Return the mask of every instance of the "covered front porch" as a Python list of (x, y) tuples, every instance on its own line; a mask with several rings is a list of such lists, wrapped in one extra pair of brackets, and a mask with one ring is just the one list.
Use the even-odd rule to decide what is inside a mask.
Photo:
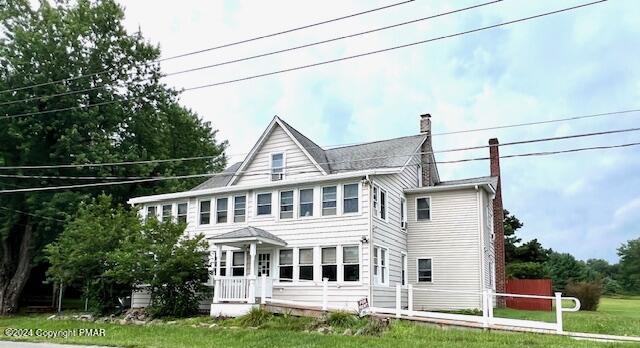
[(211, 316), (234, 316), (241, 315), (249, 311), (261, 299), (272, 297), (275, 270), (274, 261), (276, 254), (276, 250), (287, 245), (285, 241), (266, 231), (252, 226), (248, 226), (237, 230), (208, 238), (215, 252), (214, 256), (213, 279), (214, 289), (213, 302), (211, 306)]

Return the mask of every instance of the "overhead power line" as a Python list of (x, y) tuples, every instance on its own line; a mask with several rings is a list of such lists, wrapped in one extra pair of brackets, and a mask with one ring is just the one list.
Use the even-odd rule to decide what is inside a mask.
[[(162, 74), (162, 77), (169, 77), (203, 70), (269, 56), (292, 51), (328, 43), (364, 35), (420, 22), (481, 7), (502, 2), (503, 0), (492, 1), (466, 7), (412, 20), (351, 34), (292, 47), (250, 56), (202, 66), (186, 69), (165, 74)], [(1, 102), (0, 106), (4, 105), (8, 105), (36, 100), (84, 93), (105, 88), (111, 84), (105, 84), (79, 90), (75, 90), (42, 96), (35, 96), (18, 100)], [(149, 80), (151, 78), (146, 78), (141, 81)]]
[(18, 210), (0, 206), (0, 209), (4, 209), (3, 210), (16, 212), (22, 214), (31, 216), (45, 219), (54, 221), (63, 222), (67, 222), (64, 220), (51, 217), (35, 214)]
[[(601, 3), (608, 0), (599, 0), (592, 2), (583, 4), (518, 19), (451, 34), (397, 46), (371, 51), (349, 56), (314, 63), (270, 72), (223, 81), (196, 86), (182, 89), (181, 93), (235, 83), (284, 73), (339, 62), (391, 51), (423, 44), (446, 39), (491, 29), (516, 23), (526, 21), (551, 15)], [(65, 111), (109, 104), (118, 103), (118, 99), (112, 101), (73, 107), (12, 115), (1, 116), (0, 119), (15, 118), (19, 117), (32, 116), (56, 112)]]
[[(314, 27), (375, 12), (410, 3), (415, 0), (407, 0), (396, 3), (339, 17), (285, 30), (269, 34), (260, 35), (250, 38), (232, 42), (220, 45), (198, 50), (158, 59), (144, 64), (146, 66), (153, 64), (185, 57), (234, 46), (267, 38), (273, 37), (289, 33)], [(105, 70), (83, 75), (42, 83), (34, 84), (26, 86), (0, 91), (1, 94), (32, 88), (45, 86), (60, 83), (67, 82), (99, 75), (112, 71), (114, 69), (105, 69)]]
[[(236, 173), (217, 173), (215, 174), (201, 174), (177, 176), (163, 177), (135, 180), (108, 182), (93, 183), (72, 185), (44, 187), (4, 190), (0, 190), (0, 194), (5, 193), (30, 192), (41, 191), (63, 190), (81, 188), (95, 187), (128, 184), (157, 181), (200, 177), (211, 176), (232, 176)], [(640, 142), (628, 143), (615, 145), (584, 147), (565, 150), (516, 154), (499, 156), (501, 158), (508, 158), (551, 155), (564, 153), (617, 148), (636, 146), (640, 145)], [(447, 161), (435, 161), (439, 164), (459, 163), (472, 161), (487, 160), (491, 158), (482, 156), (481, 158), (475, 158)], [(300, 171), (289, 173), (292, 174), (313, 173), (317, 171)], [(248, 173), (242, 175), (267, 175), (271, 173)]]
[[(495, 144), (466, 147), (448, 149), (433, 151), (419, 151), (407, 154), (375, 156), (357, 159), (338, 161), (332, 161), (317, 163), (318, 165), (327, 164), (331, 165), (360, 162), (393, 158), (401, 158), (418, 155), (455, 152), (474, 150), (492, 147), (500, 147), (551, 141), (562, 140), (619, 133), (636, 131), (640, 131), (640, 128), (624, 129), (596, 132), (554, 137), (543, 138)], [(37, 178), (40, 179), (62, 179), (67, 180), (71, 179), (84, 180), (93, 179), (91, 180), (108, 179), (139, 180), (148, 180), (162, 178), (162, 176), (150, 177), (89, 177), (79, 176), (75, 177), (65, 176), (39, 175), (33, 175), (7, 174), (5, 175), (0, 175), (0, 177), (12, 178), (29, 179)], [(255, 171), (237, 171), (229, 173), (217, 173), (193, 174), (196, 176), (186, 176), (185, 178), (193, 177), (214, 176), (229, 176), (254, 174)], [(293, 169), (308, 168), (317, 166), (313, 163), (293, 165), (283, 167), (284, 170), (289, 171)], [(257, 175), (264, 175), (266, 174), (259, 170)]]
[[(74, 164), (48, 165), (20, 166), (1, 166), (0, 170), (37, 169), (81, 168), (86, 167), (121, 166), (126, 165), (171, 162), (188, 161), (195, 160), (208, 159), (213, 160), (221, 158), (225, 155), (189, 157), (168, 159), (146, 160), (123, 162), (112, 162), (96, 163)], [(422, 152), (418, 154), (430, 154), (471, 150), (486, 148), (493, 146), (507, 146), (541, 142), (596, 136), (611, 134), (640, 131), (640, 127), (630, 128), (604, 131), (585, 133), (570, 135), (518, 141), (504, 143), (496, 145), (483, 145), (449, 149), (427, 152)], [(388, 158), (388, 156), (382, 156), (378, 157), (372, 157), (358, 160), (367, 160)], [(328, 164), (345, 163), (351, 161), (345, 161), (341, 162), (325, 162), (317, 164)], [(306, 149), (313, 148), (308, 146)], [(405, 154), (400, 156), (409, 156)]]

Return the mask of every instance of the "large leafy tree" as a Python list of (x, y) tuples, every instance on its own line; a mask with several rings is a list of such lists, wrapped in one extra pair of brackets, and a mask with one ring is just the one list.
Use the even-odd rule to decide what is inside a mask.
[(66, 225), (64, 230), (55, 242), (48, 245), (45, 250), (50, 266), (48, 272), (50, 277), (60, 283), (81, 288), (89, 302), (93, 311), (103, 313), (114, 309), (117, 304), (117, 298), (130, 294), (133, 288), (130, 282), (120, 282), (112, 277), (106, 276), (110, 266), (110, 255), (123, 246), (123, 241), (140, 231), (140, 220), (135, 210), (126, 210), (119, 206), (114, 205), (110, 196), (102, 195), (85, 204), (81, 204), (76, 217)]
[(621, 282), (624, 289), (626, 291), (634, 293), (640, 293), (640, 238), (636, 239), (630, 240), (622, 245), (618, 250), (618, 254), (620, 258), (619, 267), (619, 273)]
[[(122, 24), (123, 10), (115, 1), (61, 0), (52, 4), (44, 0), (34, 5), (28, 0), (0, 0), (0, 115), (39, 114), (13, 118), (0, 118), (0, 166), (72, 164), (222, 155), (227, 143), (215, 141), (216, 131), (198, 119), (197, 115), (178, 104), (177, 93), (162, 83), (159, 63), (154, 63), (160, 56), (159, 49), (145, 41), (141, 33), (127, 33)], [(83, 200), (105, 191), (112, 195), (115, 202), (123, 203), (130, 196), (182, 190), (197, 184), (197, 179), (193, 179), (81, 189), (24, 193), (0, 193), (0, 314), (16, 311), (19, 298), (32, 267), (41, 260), (43, 246), (53, 241), (62, 229), (65, 220)], [(3, 174), (21, 174), (59, 176), (148, 176), (213, 172), (221, 170), (225, 164), (224, 155), (214, 160), (173, 162), (134, 165), (3, 171)], [(24, 187), (53, 186), (80, 183), (75, 179), (19, 179), (1, 178), (0, 191)], [(86, 89), (91, 91), (17, 102), (24, 99)], [(37, 84), (41, 85), (33, 88), (19, 88)]]

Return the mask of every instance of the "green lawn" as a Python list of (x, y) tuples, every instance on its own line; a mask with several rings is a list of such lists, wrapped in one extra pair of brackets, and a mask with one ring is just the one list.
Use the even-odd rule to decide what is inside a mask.
[[(575, 312), (564, 312), (563, 316), (564, 328), (565, 331), (599, 333), (604, 334), (623, 335), (640, 336), (640, 296), (634, 297), (612, 298), (602, 298), (597, 312), (592, 312), (583, 311)], [(522, 319), (540, 320), (551, 322), (555, 322), (555, 312), (525, 311), (506, 309), (496, 309), (494, 313), (495, 317), (504, 317)], [(569, 308), (573, 304), (564, 304)]]
[[(212, 328), (197, 326), (199, 322), (212, 323), (213, 319), (204, 317), (182, 320), (173, 325), (149, 325), (145, 326), (106, 324), (68, 320), (46, 320), (46, 316), (39, 315), (0, 318), (0, 333), (7, 327), (26, 329), (59, 330), (89, 328), (105, 328), (106, 337), (78, 337), (50, 339), (39, 337), (28, 337), (23, 340), (65, 343), (111, 345), (125, 347), (289, 347), (405, 347), (422, 346), (451, 348), (460, 346), (469, 347), (595, 347), (633, 347), (628, 344), (602, 344), (586, 341), (576, 341), (566, 337), (530, 334), (491, 332), (457, 329), (444, 329), (424, 326), (403, 322), (394, 322), (389, 330), (379, 337), (373, 336), (344, 336), (337, 334), (324, 334), (300, 331), (309, 323), (309, 319), (274, 317), (259, 329), (250, 328), (230, 327), (235, 322), (219, 322), (220, 326)], [(0, 334), (0, 339), (9, 339)]]

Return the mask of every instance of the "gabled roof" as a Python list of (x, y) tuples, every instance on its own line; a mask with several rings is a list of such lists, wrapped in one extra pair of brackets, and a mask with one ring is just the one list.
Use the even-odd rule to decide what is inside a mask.
[[(241, 172), (245, 170), (249, 163), (251, 162), (275, 127), (280, 126), (300, 149), (318, 169), (324, 175), (328, 174), (324, 168), (318, 164), (316, 158), (309, 153), (304, 145), (299, 142), (298, 138), (291, 133), (292, 127), (286, 124), (277, 116), (275, 116), (270, 123), (238, 169), (237, 172)], [(231, 185), (236, 182), (241, 174), (240, 174), (233, 177), (227, 185)], [(304, 138), (309, 142), (319, 148), (319, 146), (300, 134)], [(309, 146), (312, 148), (315, 146)]]
[(325, 150), (284, 121), (285, 120), (280, 119), (281, 123), (297, 141), (309, 154), (316, 162), (319, 166), (323, 168), (326, 173), (330, 173), (330, 170), (325, 152)]
[(334, 148), (325, 150), (286, 122), (276, 116), (247, 157), (243, 162), (235, 163), (223, 171), (224, 175), (213, 177), (191, 190), (197, 190), (227, 186), (231, 184), (233, 178), (240, 175), (229, 175), (237, 172), (250, 161), (250, 157), (258, 151), (260, 145), (266, 138), (272, 128), (277, 124), (281, 126), (308, 155), (316, 165), (323, 169), (325, 173), (330, 174), (343, 173), (351, 171), (403, 167), (408, 161), (419, 149), (423, 142), (427, 139), (427, 135), (423, 134), (402, 137)]
[(247, 226), (240, 229), (225, 233), (215, 236), (207, 238), (213, 241), (222, 241), (222, 240), (230, 242), (237, 241), (260, 240), (273, 244), (284, 245), (288, 244), (284, 240), (262, 229), (255, 227), (251, 226)]

